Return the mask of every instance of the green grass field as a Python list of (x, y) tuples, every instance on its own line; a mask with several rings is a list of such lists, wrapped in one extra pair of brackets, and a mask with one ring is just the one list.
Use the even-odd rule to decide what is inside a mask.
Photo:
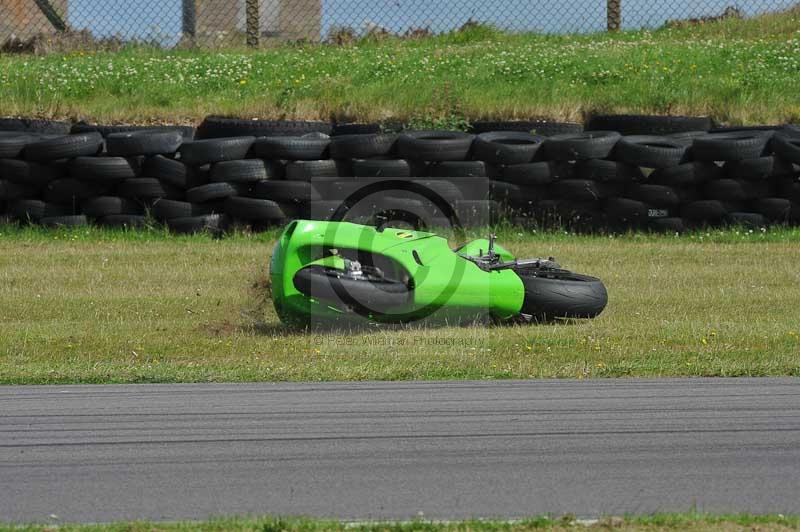
[[(772, 515), (756, 516), (743, 514), (739, 515), (714, 515), (690, 513), (686, 514), (660, 514), (651, 516), (606, 518), (589, 522), (581, 522), (570, 516), (555, 518), (542, 517), (509, 522), (495, 521), (465, 521), (443, 522), (415, 521), (399, 523), (386, 522), (364, 523), (346, 523), (330, 520), (262, 518), (221, 519), (201, 522), (159, 523), (139, 522), (93, 525), (59, 525), (57, 530), (67, 532), (169, 532), (194, 531), (211, 532), (230, 531), (253, 532), (290, 531), (303, 532), (338, 531), (373, 532), (521, 532), (539, 530), (558, 532), (585, 530), (589, 531), (612, 530), (623, 532), (652, 532), (678, 530), (686, 531), (731, 532), (778, 532), (800, 529), (800, 518), (793, 516)], [(33, 525), (29, 526), (5, 526), (0, 523), (0, 532), (29, 532), (55, 530), (52, 526)]]
[(0, 229), (0, 383), (26, 383), (328, 380), (477, 379), (567, 377), (800, 375), (800, 327), (797, 304), (800, 299), (800, 271), (797, 267), (800, 230), (777, 229), (766, 232), (719, 231), (681, 236), (630, 235), (621, 237), (523, 233), (506, 227), (500, 238), (518, 256), (554, 255), (569, 269), (597, 275), (606, 282), (611, 297), (608, 309), (597, 320), (533, 326), (451, 327), (408, 330), (345, 331), (304, 333), (288, 330), (279, 323), (267, 295), (267, 268), (275, 234), (238, 234), (218, 241), (207, 236), (173, 237), (157, 230), (128, 233), (96, 229), (54, 231), (6, 226)]
[(245, 117), (362, 120), (403, 120), (419, 126), (457, 127), (472, 119), (544, 117), (577, 121), (591, 111), (710, 115), (720, 122), (735, 124), (792, 122), (800, 118), (800, 8), (748, 20), (730, 20), (698, 26), (614, 34), (545, 36), (532, 34), (508, 35), (483, 27), (415, 40), (367, 39), (345, 46), (318, 45), (286, 46), (258, 51), (240, 50), (217, 52), (132, 49), (118, 53), (79, 53), (43, 55), (0, 55), (0, 114), (79, 119), (103, 122), (196, 122), (207, 114), (228, 114)]

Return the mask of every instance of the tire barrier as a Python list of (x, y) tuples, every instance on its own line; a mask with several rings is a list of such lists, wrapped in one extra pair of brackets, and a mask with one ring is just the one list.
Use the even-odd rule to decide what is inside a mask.
[[(646, 230), (664, 232), (725, 225), (759, 228), (774, 224), (800, 224), (800, 127), (786, 125), (711, 130), (710, 120), (687, 117), (600, 116), (589, 121), (606, 129), (585, 131), (575, 125), (548, 122), (548, 132), (539, 132), (542, 122), (477, 122), (476, 133), (438, 131), (380, 132), (372, 125), (240, 120), (209, 117), (198, 129), (196, 139), (191, 128), (75, 125), (71, 134), (63, 132), (64, 126), (18, 120), (10, 130), (0, 131), (0, 214), (9, 219), (51, 227), (93, 224), (120, 227), (140, 227), (156, 221), (181, 234), (202, 231), (221, 233), (233, 222), (259, 230), (298, 217), (325, 219), (362, 187), (382, 181), (410, 180), (425, 186), (452, 205), (466, 227), (506, 222), (583, 231)], [(413, 212), (434, 224), (443, 217), (430, 202), (392, 188), (352, 209), (355, 219)]]

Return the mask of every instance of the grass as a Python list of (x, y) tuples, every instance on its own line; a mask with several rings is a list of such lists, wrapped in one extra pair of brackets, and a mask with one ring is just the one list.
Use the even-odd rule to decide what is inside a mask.
[(91, 229), (54, 231), (0, 226), (0, 383), (55, 383), (330, 380), (483, 379), (562, 377), (800, 375), (800, 326), (797, 321), (800, 281), (797, 259), (800, 229), (777, 229), (764, 232), (718, 231), (676, 237), (635, 234), (618, 237), (520, 233), (506, 227), (500, 240), (520, 256), (555, 255), (570, 269), (598, 275), (606, 282), (611, 297), (608, 309), (595, 321), (532, 326), (452, 327), (406, 330), (347, 331), (304, 334), (281, 326), (266, 295), (266, 275), (275, 233), (237, 234), (219, 241), (206, 236), (170, 237), (158, 230), (131, 232)]
[[(605, 518), (595, 521), (576, 521), (571, 515), (560, 518), (542, 517), (511, 522), (489, 521), (430, 522), (426, 521), (357, 523), (294, 518), (285, 519), (269, 517), (220, 519), (208, 521), (165, 523), (138, 522), (92, 525), (59, 525), (57, 530), (67, 532), (96, 532), (101, 530), (116, 532), (201, 531), (213, 532), (224, 531), (284, 531), (313, 532), (325, 530), (367, 532), (407, 532), (418, 531), (441, 532), (455, 531), (466, 532), (472, 531), (481, 532), (487, 531), (519, 532), (537, 530), (562, 531), (589, 530), (617, 530), (621, 532), (652, 532), (674, 530), (721, 532), (748, 531), (760, 531), (764, 532), (796, 530), (800, 528), (800, 518), (794, 516), (772, 515), (757, 516), (744, 514), (732, 515), (714, 515), (694, 513), (681, 514), (659, 514), (639, 517)], [(17, 526), (0, 524), (0, 532), (27, 532), (53, 530), (51, 526), (43, 525)]]
[(545, 117), (562, 120), (579, 120), (589, 112), (627, 112), (710, 115), (721, 123), (739, 124), (792, 122), (800, 119), (800, 20), (800, 18), (800, 8), (746, 20), (730, 19), (708, 24), (613, 34), (567, 35), (505, 34), (484, 26), (418, 40), (364, 39), (350, 45), (295, 45), (257, 51), (178, 51), (132, 48), (116, 53), (98, 52), (42, 55), (0, 55), (0, 114), (79, 119), (101, 122), (196, 122), (208, 114), (228, 114), (237, 116), (356, 120), (402, 120), (418, 125), (453, 126), (475, 119)]

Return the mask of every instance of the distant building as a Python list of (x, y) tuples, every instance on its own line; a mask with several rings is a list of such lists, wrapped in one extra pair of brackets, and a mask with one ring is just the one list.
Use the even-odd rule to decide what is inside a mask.
[(67, 0), (0, 0), (0, 42), (4, 42), (10, 39), (16, 39), (25, 40), (43, 33), (52, 33), (64, 29), (67, 19)]
[[(200, 43), (226, 42), (246, 33), (246, 0), (183, 0), (183, 25), (185, 37), (193, 37)], [(267, 38), (290, 41), (306, 40), (311, 41), (320, 41), (322, 0), (259, 0), (259, 21), (260, 35)]]

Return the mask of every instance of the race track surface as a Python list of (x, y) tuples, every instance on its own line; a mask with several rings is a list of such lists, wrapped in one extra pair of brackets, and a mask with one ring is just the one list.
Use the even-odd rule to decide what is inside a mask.
[(800, 513), (800, 379), (693, 379), (689, 380), (640, 380), (382, 383), (0, 387), (0, 522), (40, 522), (197, 519), (218, 515), (247, 514), (305, 515), (351, 519), (511, 517), (571, 513), (581, 517), (663, 511), (753, 512)]

